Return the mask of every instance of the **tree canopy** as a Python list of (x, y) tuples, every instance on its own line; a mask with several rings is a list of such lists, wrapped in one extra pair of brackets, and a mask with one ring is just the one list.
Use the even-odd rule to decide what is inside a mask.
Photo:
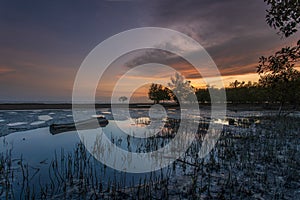
[(298, 0), (263, 0), (270, 6), (267, 10), (266, 21), (267, 22), (269, 26), (273, 27), (275, 29), (279, 29), (278, 33), (286, 37), (288, 37), (296, 32), (297, 32), (297, 28), (299, 28), (300, 18), (300, 1)]
[(148, 94), (149, 99), (154, 101), (154, 103), (160, 103), (160, 101), (170, 100), (171, 98), (171, 92), (168, 88), (163, 86), (159, 84), (152, 83), (149, 89)]
[(176, 73), (174, 77), (171, 77), (171, 82), (167, 85), (171, 88), (173, 96), (173, 100), (175, 100), (178, 104), (180, 100), (181, 101), (189, 101), (194, 98), (191, 97), (196, 94), (195, 93), (193, 86), (191, 85), (191, 81), (185, 80), (183, 76), (177, 73)]
[(300, 39), (295, 47), (285, 47), (278, 51), (273, 55), (266, 57), (262, 56), (259, 60), (259, 66), (257, 67), (257, 71), (260, 76), (260, 80), (259, 81), (262, 86), (267, 87), (272, 89), (272, 99), (278, 100), (281, 104), (279, 110), (279, 114), (281, 113), (282, 105), (286, 102), (291, 102), (289, 103), (297, 102), (297, 98), (300, 98), (300, 72), (295, 69), (295, 65), (299, 63), (300, 59)]
[(124, 102), (128, 100), (129, 99), (125, 96), (121, 96), (119, 99), (120, 102)]
[[(282, 107), (285, 102), (298, 102), (297, 98), (300, 97), (299, 91), (300, 77), (300, 72), (295, 69), (296, 65), (299, 64), (300, 58), (300, 39), (294, 47), (285, 47), (275, 53), (275, 54), (268, 57), (261, 56), (259, 59), (259, 64), (257, 68), (257, 73), (261, 76), (259, 81), (262, 86), (269, 89), (268, 91), (272, 93), (272, 99), (280, 102), (279, 115), (280, 115)], [(286, 37), (293, 35), (299, 27), (300, 19), (300, 0), (263, 0), (271, 7), (267, 10), (266, 21), (269, 25), (275, 29), (279, 29), (278, 33)]]

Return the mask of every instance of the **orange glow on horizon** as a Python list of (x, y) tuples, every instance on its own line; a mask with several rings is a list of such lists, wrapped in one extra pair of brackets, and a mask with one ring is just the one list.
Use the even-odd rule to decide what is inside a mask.
[[(230, 83), (235, 81), (236, 80), (241, 81), (245, 81), (246, 83), (249, 81), (254, 82), (258, 82), (259, 78), (259, 75), (255, 73), (247, 73), (249, 74), (235, 75), (222, 76), (222, 79), (224, 87), (228, 87)], [(191, 84), (196, 88), (206, 88), (206, 84), (203, 79), (191, 79)], [(217, 88), (221, 88), (216, 81), (216, 85), (210, 85)], [(212, 79), (215, 77), (211, 77)]]

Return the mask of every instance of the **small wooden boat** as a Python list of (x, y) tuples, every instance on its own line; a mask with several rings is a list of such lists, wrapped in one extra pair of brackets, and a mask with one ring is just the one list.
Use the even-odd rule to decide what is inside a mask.
[(94, 129), (101, 127), (104, 127), (109, 123), (107, 119), (103, 117), (97, 117), (96, 119), (98, 122), (98, 124), (95, 124), (95, 119), (91, 119), (79, 122), (76, 123), (76, 125), (75, 127), (75, 123), (59, 124), (54, 124), (50, 125), (49, 130), (50, 128), (50, 133), (53, 135), (69, 131), (81, 130)]

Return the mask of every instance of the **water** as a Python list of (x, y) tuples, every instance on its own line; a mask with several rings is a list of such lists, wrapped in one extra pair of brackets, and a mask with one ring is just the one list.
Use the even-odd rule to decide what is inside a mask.
[[(5, 154), (9, 153), (12, 160), (12, 167), (14, 169), (14, 177), (11, 184), (15, 197), (21, 197), (24, 193), (24, 171), (28, 170), (27, 178), (29, 183), (29, 188), (39, 191), (54, 179), (54, 183), (58, 188), (59, 184), (59, 176), (63, 177), (67, 176), (66, 167), (68, 163), (68, 156), (72, 157), (73, 167), (86, 163), (93, 166), (88, 166), (82, 171), (86, 173), (85, 176), (97, 176), (97, 182), (99, 182), (105, 187), (113, 182), (118, 180), (123, 187), (128, 187), (138, 185), (142, 179), (143, 183), (151, 178), (151, 180), (160, 180), (161, 173), (166, 173), (166, 168), (160, 171), (148, 173), (126, 173), (115, 170), (104, 165), (97, 160), (87, 151), (81, 151), (83, 147), (76, 131), (72, 131), (53, 135), (49, 132), (49, 127), (47, 127), (19, 132), (15, 132), (0, 138), (0, 153)], [(119, 147), (128, 151), (137, 152), (146, 151), (146, 140), (142, 140), (137, 138), (132, 137), (128, 140), (127, 136), (116, 124), (114, 120), (111, 120), (107, 127), (86, 131), (87, 138), (96, 135), (100, 132), (104, 132), (109, 139)], [(124, 128), (137, 133), (143, 126), (129, 124), (129, 120), (119, 121)], [(156, 139), (155, 145), (162, 146), (167, 140)], [(76, 170), (72, 169), (71, 173), (77, 174)], [(95, 172), (89, 172), (89, 170), (95, 170)], [(54, 162), (58, 165), (53, 167)], [(130, 145), (127, 144), (130, 140)]]
[[(80, 173), (85, 173), (84, 176), (97, 177), (91, 182), (101, 184), (105, 187), (112, 185), (125, 188), (135, 186), (142, 183), (146, 184), (148, 180), (155, 181), (160, 181), (167, 172), (166, 168), (158, 171), (146, 173), (127, 173), (115, 170), (103, 164), (94, 158), (84, 147), (76, 131), (71, 131), (53, 135), (49, 131), (49, 125), (53, 123), (68, 123), (72, 122), (72, 114), (71, 110), (27, 110), (23, 111), (2, 111), (0, 115), (3, 119), (0, 123), (2, 123), (2, 137), (0, 137), (0, 153), (8, 157), (5, 159), (11, 160), (7, 170), (10, 172), (13, 171), (13, 177), (10, 178), (10, 185), (13, 197), (18, 198), (25, 194), (27, 189), (38, 191), (48, 187), (59, 188), (63, 178), (68, 177), (71, 172), (75, 182), (80, 182)], [(107, 127), (86, 131), (87, 138), (102, 132), (114, 143), (120, 148), (129, 151), (138, 153), (151, 151), (167, 144), (169, 140), (160, 138), (152, 138), (150, 145), (149, 140), (132, 137), (128, 137), (127, 133), (142, 135), (150, 122), (148, 109), (130, 110), (133, 120), (129, 120), (121, 115), (117, 116), (112, 116), (111, 112), (107, 109), (99, 109), (96, 114), (105, 116), (110, 121)], [(54, 194), (62, 192), (58, 189), (53, 189)], [(72, 165), (71, 169), (67, 171), (68, 165)], [(176, 110), (172, 110), (172, 115), (176, 114)], [(78, 169), (79, 165), (84, 169)], [(120, 109), (120, 113), (124, 112)]]
[[(209, 110), (201, 110), (201, 116), (192, 113), (190, 121), (200, 120), (203, 124), (199, 128), (201, 134), (188, 151), (185, 156), (166, 168), (150, 173), (127, 173), (115, 170), (103, 164), (94, 158), (83, 146), (77, 132), (73, 131), (52, 135), (49, 131), (49, 125), (53, 123), (72, 123), (72, 110), (27, 110), (25, 111), (0, 111), (0, 129), (2, 136), (0, 140), (0, 198), (6, 197), (19, 199), (31, 196), (40, 196), (45, 193), (44, 198), (62, 199), (67, 195), (68, 199), (90, 197), (94, 194), (105, 195), (101, 198), (112, 198), (108, 194), (112, 195), (113, 191), (122, 191), (127, 194), (132, 193), (132, 197), (136, 195), (144, 185), (149, 185), (142, 190), (144, 195), (151, 195), (159, 199), (164, 197), (163, 190), (174, 197), (184, 198), (194, 190), (197, 194), (192, 194), (199, 198), (206, 198), (211, 195), (216, 198), (222, 194), (226, 197), (245, 198), (254, 198), (258, 197), (273, 198), (286, 194), (288, 198), (298, 193), (296, 188), (300, 185), (296, 178), (300, 171), (297, 162), (299, 162), (299, 125), (299, 120), (295, 119), (279, 122), (269, 121), (259, 117), (273, 115), (270, 111), (258, 111), (228, 112), (227, 117), (233, 120), (233, 125), (229, 125), (228, 120), (209, 119)], [(96, 136), (100, 133), (104, 133), (109, 140), (124, 150), (134, 152), (149, 152), (166, 145), (173, 139), (174, 135), (168, 133), (176, 132), (180, 112), (176, 109), (166, 109), (168, 119), (161, 119), (163, 124), (172, 119), (174, 124), (164, 129), (167, 134), (157, 135), (148, 139), (129, 137), (127, 133), (142, 135), (150, 123), (148, 109), (131, 109), (130, 112), (133, 122), (121, 115), (114, 118), (109, 109), (98, 109), (96, 115), (104, 115), (109, 120), (109, 124), (104, 128), (100, 128), (88, 131), (86, 136)], [(211, 121), (224, 126), (224, 130), (215, 148), (204, 159), (200, 159), (195, 156), (201, 146), (202, 136), (207, 129), (206, 124)], [(247, 117), (257, 118), (248, 123)], [(237, 183), (238, 187), (234, 188)]]

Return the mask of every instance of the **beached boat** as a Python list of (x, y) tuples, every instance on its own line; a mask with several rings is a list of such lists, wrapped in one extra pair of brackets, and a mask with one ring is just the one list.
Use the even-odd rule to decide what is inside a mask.
[(50, 128), (50, 133), (54, 135), (57, 134), (69, 131), (81, 130), (94, 129), (101, 127), (104, 127), (109, 123), (107, 119), (103, 117), (97, 117), (96, 119), (98, 122), (98, 124), (95, 124), (95, 119), (91, 119), (83, 121), (77, 122), (75, 127), (75, 123), (59, 124), (54, 124), (50, 125), (49, 130)]

